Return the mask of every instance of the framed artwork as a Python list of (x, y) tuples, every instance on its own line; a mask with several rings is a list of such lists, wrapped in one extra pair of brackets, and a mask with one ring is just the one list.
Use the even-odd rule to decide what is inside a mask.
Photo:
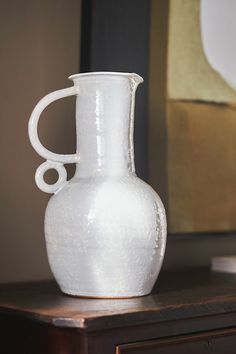
[(210, 65), (203, 47), (201, 24), (201, 2), (197, 0), (171, 0), (169, 1), (152, 1), (151, 35), (150, 40), (149, 105), (150, 109), (149, 124), (149, 178), (155, 189), (161, 188), (160, 192), (165, 202), (168, 211), (169, 233), (210, 232), (226, 232), (236, 229), (236, 116), (236, 92), (218, 72)]

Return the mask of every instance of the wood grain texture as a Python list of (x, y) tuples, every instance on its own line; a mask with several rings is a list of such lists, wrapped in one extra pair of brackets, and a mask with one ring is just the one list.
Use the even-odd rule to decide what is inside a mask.
[(204, 353), (219, 354), (235, 354), (232, 350), (236, 345), (236, 277), (232, 275), (214, 274), (205, 269), (186, 272), (162, 273), (151, 295), (140, 298), (117, 300), (105, 300), (83, 299), (63, 295), (54, 282), (40, 282), (17, 284), (8, 284), (0, 286), (0, 354), (43, 354), (113, 354), (117, 353), (124, 354), (131, 352), (138, 354), (170, 354), (174, 353), (189, 354), (200, 354)]
[(232, 328), (234, 329), (221, 330), (191, 335), (183, 336), (177, 336), (177, 337), (160, 340), (154, 340), (138, 343), (126, 344), (117, 346), (116, 350), (116, 354), (125, 354), (129, 353), (142, 354), (152, 354), (156, 353), (161, 354), (169, 354), (173, 353), (178, 354), (189, 353), (187, 354), (199, 353), (197, 354), (212, 353), (216, 354), (218, 353), (231, 354), (235, 354), (236, 340), (236, 328)]
[(100, 300), (82, 299), (74, 297), (70, 297), (62, 294), (54, 282), (36, 282), (19, 284), (1, 285), (0, 290), (0, 306), (1, 312), (17, 314), (23, 318), (25, 318), (51, 324), (57, 327), (65, 327), (76, 328), (90, 331), (131, 326), (145, 324), (159, 323), (174, 320), (182, 320), (190, 318), (224, 314), (236, 311), (236, 277), (233, 275), (225, 275), (218, 273), (211, 273), (205, 270), (200, 271), (161, 273), (156, 285), (151, 295), (139, 298), (114, 300)]
[(28, 321), (17, 316), (4, 316), (1, 312), (0, 319), (0, 353), (3, 354), (72, 354), (83, 353), (85, 345), (83, 338), (78, 336), (75, 329), (63, 329), (33, 321)]

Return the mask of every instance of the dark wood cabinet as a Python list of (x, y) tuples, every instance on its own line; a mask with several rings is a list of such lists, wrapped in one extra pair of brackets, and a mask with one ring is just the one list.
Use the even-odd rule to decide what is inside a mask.
[(116, 354), (126, 354), (130, 353), (141, 354), (166, 354), (179, 353), (198, 354), (211, 353), (222, 354), (220, 353), (228, 354), (236, 352), (236, 328), (231, 329), (212, 331), (197, 334), (181, 336), (177, 336), (172, 338), (162, 339), (153, 340), (122, 345), (118, 345), (116, 350)]
[(154, 290), (152, 294), (141, 298), (100, 300), (75, 298), (63, 295), (53, 281), (0, 285), (0, 354), (112, 354), (126, 354), (130, 353), (139, 354), (201, 354), (205, 353), (220, 354), (236, 354), (236, 276), (217, 273), (212, 273), (206, 269), (185, 272), (161, 273)]

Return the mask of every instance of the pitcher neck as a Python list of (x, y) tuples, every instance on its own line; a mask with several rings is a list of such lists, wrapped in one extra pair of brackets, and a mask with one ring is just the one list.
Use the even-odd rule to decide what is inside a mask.
[(134, 74), (112, 73), (89, 73), (87, 74), (79, 74), (72, 77), (74, 84), (78, 86), (78, 95), (76, 101), (76, 119), (77, 141), (77, 151), (79, 158), (79, 162), (76, 167), (76, 171), (75, 176), (82, 177), (107, 176), (123, 176), (135, 173), (133, 137), (135, 92), (138, 85), (142, 80), (139, 75)]

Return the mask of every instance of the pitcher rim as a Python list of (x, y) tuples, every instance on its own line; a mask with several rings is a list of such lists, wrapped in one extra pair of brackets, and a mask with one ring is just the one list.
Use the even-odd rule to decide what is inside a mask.
[(141, 76), (135, 73), (121, 72), (100, 71), (99, 71), (97, 72), (93, 72), (79, 73), (71, 75), (68, 78), (72, 80), (76, 79), (77, 78), (95, 76), (109, 76), (125, 77), (133, 79), (138, 83), (142, 83), (144, 80)]

